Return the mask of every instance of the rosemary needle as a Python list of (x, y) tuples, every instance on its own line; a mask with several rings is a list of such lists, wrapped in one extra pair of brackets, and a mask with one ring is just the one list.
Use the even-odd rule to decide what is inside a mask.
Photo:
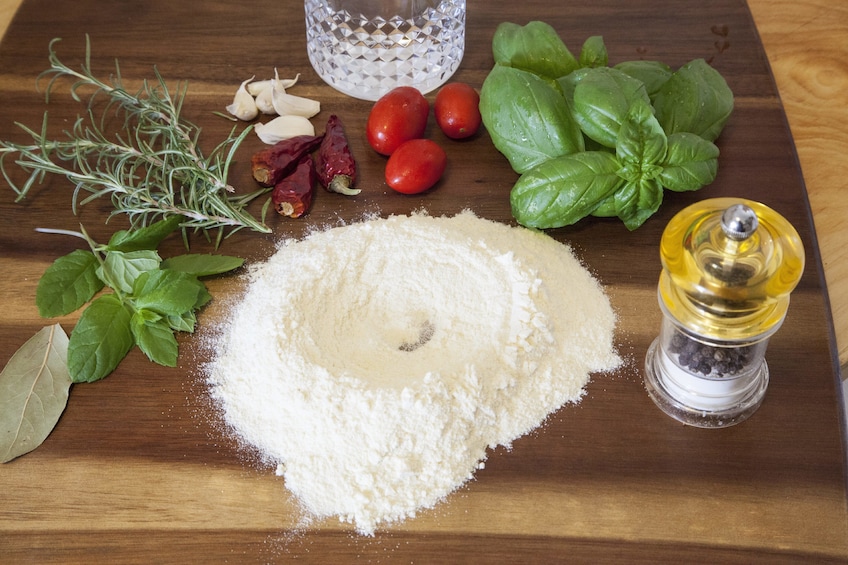
[[(47, 174), (63, 175), (75, 186), (72, 202), (74, 214), (78, 207), (98, 198), (109, 197), (114, 208), (112, 215), (127, 214), (133, 227), (140, 227), (169, 216), (185, 216), (184, 228), (215, 230), (229, 234), (243, 228), (268, 233), (270, 229), (246, 210), (247, 205), (270, 189), (261, 189), (238, 196), (226, 180), (234, 154), (250, 130), (250, 125), (239, 134), (234, 127), (226, 139), (216, 146), (208, 156), (204, 156), (197, 144), (201, 129), (180, 115), (187, 88), (185, 81), (173, 93), (156, 68), (154, 81), (144, 80), (138, 92), (130, 92), (124, 88), (119, 65), (115, 63), (116, 73), (106, 83), (92, 74), (90, 41), (87, 36), (85, 59), (78, 72), (61, 62), (54, 47), (59, 38), (51, 40), (49, 47), (50, 68), (41, 73), (38, 78), (49, 77), (45, 95), (47, 103), (60, 77), (74, 80), (69, 91), (75, 101), (83, 102), (87, 93), (87, 112), (78, 116), (70, 130), (65, 130), (63, 139), (48, 139), (46, 111), (39, 132), (16, 122), (33, 140), (29, 145), (0, 141), (0, 172), (17, 195), (17, 201), (25, 198), (34, 184), (41, 183)], [(21, 183), (14, 183), (7, 169), (7, 158), (15, 154), (14, 163), (30, 175)], [(119, 133), (107, 133), (107, 118), (116, 115), (123, 119)]]

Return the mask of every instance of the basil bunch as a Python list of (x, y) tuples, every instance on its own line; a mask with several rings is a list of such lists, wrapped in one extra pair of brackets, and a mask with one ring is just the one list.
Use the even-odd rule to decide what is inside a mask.
[[(154, 362), (167, 366), (176, 366), (178, 348), (175, 331), (193, 332), (196, 324), (196, 311), (212, 299), (199, 277), (227, 272), (242, 265), (242, 258), (214, 255), (188, 254), (162, 260), (156, 249), (163, 239), (180, 226), (183, 216), (172, 217), (133, 231), (119, 231), (112, 235), (107, 245), (97, 245), (84, 232), (80, 234), (89, 244), (91, 250), (76, 250), (56, 260), (45, 272), (39, 281), (36, 293), (36, 303), (43, 318), (70, 314), (90, 302), (81, 315), (68, 341), (67, 363), (72, 382), (92, 382), (103, 378), (113, 371), (135, 344)], [(106, 285), (112, 290), (95, 297)]]
[(663, 198), (663, 190), (694, 191), (714, 181), (720, 152), (714, 143), (733, 110), (733, 95), (723, 77), (702, 59), (693, 60), (676, 71), (657, 61), (627, 61), (611, 67), (602, 37), (589, 37), (576, 59), (551, 26), (538, 20), (523, 26), (503, 22), (493, 37), (494, 66), (481, 88), (480, 110), (495, 147), (506, 156), (514, 170), (521, 175), (510, 195), (512, 214), (522, 226), (544, 229), (570, 225), (589, 215), (620, 218), (629, 230), (634, 230), (658, 210)]

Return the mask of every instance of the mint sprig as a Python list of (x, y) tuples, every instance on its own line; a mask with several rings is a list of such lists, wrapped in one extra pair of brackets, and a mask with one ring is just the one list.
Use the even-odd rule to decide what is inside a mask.
[[(196, 312), (212, 298), (200, 278), (225, 273), (242, 266), (244, 259), (228, 256), (196, 254), (179, 255), (163, 261), (157, 250), (160, 243), (180, 226), (180, 217), (170, 217), (140, 229), (116, 232), (105, 246), (97, 243), (84, 231), (41, 230), (81, 237), (89, 244), (89, 250), (76, 250), (58, 259), (46, 270), (37, 287), (36, 304), (42, 317), (56, 317), (70, 314), (85, 306), (68, 343), (68, 369), (74, 383), (93, 382), (104, 378), (114, 370), (135, 345), (152, 361), (165, 366), (176, 366), (178, 351), (176, 332), (193, 332), (196, 325)], [(97, 296), (105, 287), (109, 290)]]

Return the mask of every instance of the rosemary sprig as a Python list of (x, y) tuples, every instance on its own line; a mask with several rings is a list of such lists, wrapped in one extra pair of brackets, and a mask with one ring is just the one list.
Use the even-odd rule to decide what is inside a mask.
[[(185, 217), (184, 228), (219, 230), (219, 237), (244, 228), (266, 233), (271, 229), (246, 210), (247, 205), (269, 190), (265, 188), (237, 196), (227, 181), (230, 166), (237, 149), (251, 130), (250, 126), (236, 135), (236, 128), (206, 157), (197, 145), (201, 129), (180, 115), (188, 85), (183, 81), (173, 93), (154, 66), (155, 81), (144, 80), (139, 90), (133, 94), (124, 88), (119, 65), (115, 63), (116, 73), (106, 83), (92, 74), (90, 41), (87, 36), (85, 58), (80, 71), (70, 68), (59, 59), (54, 47), (60, 38), (52, 39), (49, 46), (50, 68), (41, 73), (37, 79), (49, 78), (45, 93), (47, 103), (60, 77), (73, 79), (70, 92), (75, 101), (83, 102), (88, 90), (87, 112), (77, 118), (71, 129), (64, 131), (65, 137), (57, 140), (48, 138), (48, 115), (45, 111), (40, 132), (16, 122), (32, 139), (31, 145), (0, 141), (0, 170), (19, 200), (25, 198), (34, 184), (42, 182), (47, 174), (63, 175), (75, 185), (72, 204), (75, 215), (78, 207), (101, 197), (110, 197), (114, 209), (111, 215), (126, 214), (133, 227), (142, 227), (167, 216), (180, 215)], [(14, 182), (6, 168), (9, 155), (18, 155), (14, 162), (30, 176), (20, 184)], [(115, 115), (123, 119), (120, 133), (107, 134), (107, 117)], [(98, 104), (105, 94), (106, 100)]]

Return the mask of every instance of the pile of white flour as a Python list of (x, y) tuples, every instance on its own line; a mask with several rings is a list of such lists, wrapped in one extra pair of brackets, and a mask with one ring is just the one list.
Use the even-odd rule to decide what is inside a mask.
[(287, 486), (313, 517), (337, 516), (368, 535), (380, 524), (414, 516), (417, 510), (431, 507), (471, 478), (486, 457), (486, 448), (509, 443), (540, 425), (553, 410), (580, 399), (591, 372), (609, 371), (621, 364), (612, 342), (616, 318), (602, 289), (565, 246), (541, 233), (488, 221), (467, 212), (453, 217), (401, 216), (372, 220), (315, 233), (303, 239), (286, 241), (268, 261), (251, 268), (247, 292), (235, 308), (216, 345), (219, 352), (209, 368), (208, 382), (227, 422), (242, 439), (259, 449), (269, 462), (279, 464)]

